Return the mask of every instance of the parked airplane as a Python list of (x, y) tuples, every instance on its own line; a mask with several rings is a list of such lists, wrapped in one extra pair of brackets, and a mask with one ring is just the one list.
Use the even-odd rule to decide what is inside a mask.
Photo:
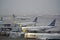
[[(16, 23), (16, 20), (15, 23), (16, 24), (20, 26), (23, 27), (29, 26), (36, 25), (37, 19), (39, 17), (36, 17), (33, 22), (21, 22), (23, 23), (19, 22), (21, 23)], [(28, 17), (17, 17), (17, 16), (13, 14), (12, 16), (15, 21), (15, 17), (17, 19), (25, 20), (30, 18)]]
[(29, 17), (16, 17), (16, 19), (26, 20), (31, 18)]
[(60, 34), (58, 33), (25, 33), (25, 36), (23, 37), (28, 38), (35, 38), (41, 40), (39, 39), (44, 40), (46, 40), (51, 39), (51, 40), (55, 39), (59, 40), (57, 39), (60, 39)]
[(47, 26), (32, 26), (26, 27), (22, 27), (22, 31), (24, 32), (29, 31), (34, 31), (35, 32), (40, 31), (44, 31), (51, 28), (54, 28), (55, 26), (56, 19), (54, 19), (51, 24), (50, 24)]
[(28, 22), (16, 23), (17, 24), (21, 24), (19, 25), (23, 27), (30, 26), (34, 25), (35, 26), (37, 21), (37, 17), (36, 17), (33, 22)]

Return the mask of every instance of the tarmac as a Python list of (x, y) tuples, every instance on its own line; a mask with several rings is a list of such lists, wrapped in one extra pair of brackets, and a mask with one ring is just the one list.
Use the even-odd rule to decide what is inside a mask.
[(0, 36), (0, 40), (40, 40), (38, 39), (28, 39), (20, 37), (16, 38), (11, 38), (4, 36)]

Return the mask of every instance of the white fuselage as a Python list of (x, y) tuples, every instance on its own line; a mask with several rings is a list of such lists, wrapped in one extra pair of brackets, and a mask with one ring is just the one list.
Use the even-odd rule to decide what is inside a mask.
[(34, 30), (41, 30), (53, 28), (55, 26), (32, 26), (28, 27), (22, 27), (22, 30), (24, 30), (24, 29), (33, 31)]
[(16, 24), (20, 24), (21, 27), (32, 26), (36, 23), (34, 22), (25, 22), (21, 23), (18, 23)]
[(32, 38), (43, 39), (60, 39), (60, 34), (56, 33), (25, 33), (25, 38)]

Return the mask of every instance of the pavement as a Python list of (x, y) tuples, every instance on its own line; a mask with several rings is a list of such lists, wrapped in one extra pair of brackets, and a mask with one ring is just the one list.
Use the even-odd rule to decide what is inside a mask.
[(11, 38), (4, 36), (0, 36), (0, 40), (39, 40), (37, 39), (26, 39), (21, 37), (15, 38)]

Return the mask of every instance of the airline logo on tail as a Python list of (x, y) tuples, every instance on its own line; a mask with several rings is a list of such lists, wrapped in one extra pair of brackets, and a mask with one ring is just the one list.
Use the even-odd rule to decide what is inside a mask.
[(47, 26), (55, 26), (56, 20), (55, 18), (50, 25)]

